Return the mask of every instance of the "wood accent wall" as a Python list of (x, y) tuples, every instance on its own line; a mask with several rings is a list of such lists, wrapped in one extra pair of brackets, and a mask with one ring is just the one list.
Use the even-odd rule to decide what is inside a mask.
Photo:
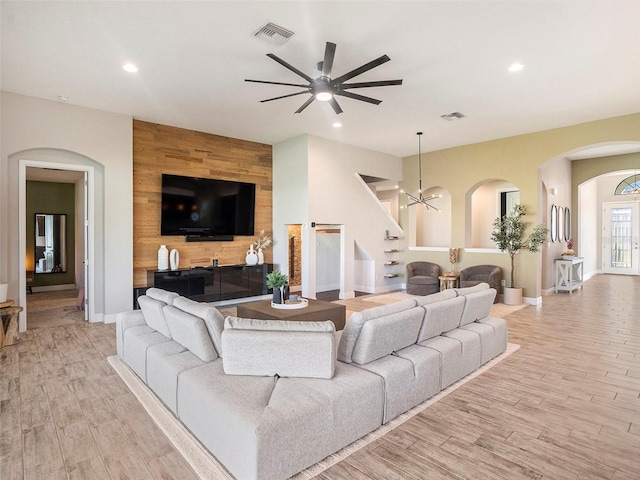
[[(168, 249), (176, 248), (180, 255), (180, 268), (208, 265), (217, 257), (220, 265), (244, 263), (247, 250), (262, 229), (272, 238), (272, 146), (162, 125), (134, 120), (133, 125), (133, 223), (133, 243), (134, 287), (142, 287), (147, 285), (146, 271), (157, 269), (157, 251), (161, 244), (166, 244)], [(236, 236), (232, 242), (187, 242), (183, 236), (160, 236), (161, 202), (161, 173), (256, 183), (255, 237)], [(272, 249), (265, 250), (265, 262), (270, 263), (272, 259)]]

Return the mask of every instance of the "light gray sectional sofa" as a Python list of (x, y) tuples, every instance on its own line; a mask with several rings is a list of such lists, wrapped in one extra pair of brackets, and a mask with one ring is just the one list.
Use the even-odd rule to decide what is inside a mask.
[(506, 321), (488, 316), (496, 291), (484, 284), (465, 289), (449, 290), (428, 296), (372, 308), (351, 315), (343, 331), (335, 332), (333, 322), (287, 322), (223, 317), (216, 308), (181, 297), (174, 293), (152, 288), (138, 300), (142, 310), (120, 313), (117, 318), (117, 353), (166, 406), (237, 479), (283, 479), (291, 476), (362, 437), (467, 375), (505, 350), (507, 345)]

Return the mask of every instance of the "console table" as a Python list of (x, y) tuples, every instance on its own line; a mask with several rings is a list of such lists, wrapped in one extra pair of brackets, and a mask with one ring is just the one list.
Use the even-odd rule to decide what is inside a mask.
[(570, 258), (561, 258), (555, 260), (555, 294), (559, 291), (567, 291), (571, 294), (574, 289), (582, 288), (583, 282), (583, 257), (572, 257)]
[(248, 265), (244, 264), (200, 267), (172, 270), (147, 270), (147, 286), (154, 287), (174, 292), (196, 301), (212, 302), (264, 295), (270, 293), (265, 283), (267, 274), (273, 271), (273, 264), (266, 264), (259, 265)]

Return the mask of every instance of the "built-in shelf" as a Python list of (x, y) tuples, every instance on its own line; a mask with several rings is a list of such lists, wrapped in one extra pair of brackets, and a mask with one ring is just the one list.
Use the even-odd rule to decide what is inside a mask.
[(383, 264), (389, 266), (398, 265), (399, 263), (399, 262), (394, 260), (390, 261), (388, 261)]
[(384, 278), (394, 278), (398, 277), (398, 274), (396, 273), (388, 273), (384, 275)]
[(397, 253), (400, 251), (397, 249), (387, 249), (389, 250), (384, 250), (384, 253)]

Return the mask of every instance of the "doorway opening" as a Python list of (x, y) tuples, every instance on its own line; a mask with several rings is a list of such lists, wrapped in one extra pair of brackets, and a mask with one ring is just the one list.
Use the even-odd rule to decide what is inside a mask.
[[(57, 322), (67, 311), (73, 313), (73, 318), (91, 322), (95, 315), (95, 309), (92, 301), (94, 293), (94, 284), (89, 266), (93, 264), (94, 229), (92, 220), (94, 215), (93, 186), (94, 168), (89, 165), (69, 164), (20, 159), (19, 164), (19, 250), (20, 286), (20, 304), (26, 306), (20, 316), (19, 329), (23, 333), (29, 326), (29, 306), (33, 309), (34, 326), (45, 326), (37, 319), (43, 316), (41, 312), (49, 307)], [(37, 270), (40, 264), (46, 264), (46, 257), (43, 263), (35, 260), (37, 241), (36, 216), (28, 216), (27, 196), (28, 182), (73, 183), (74, 199), (73, 211), (67, 221), (75, 227), (67, 233), (66, 244), (74, 245), (73, 251), (67, 248), (66, 255), (69, 263), (74, 268), (54, 268), (49, 272), (40, 269), (39, 275), (50, 276), (41, 282), (35, 280)], [(34, 302), (34, 297), (27, 299), (27, 295), (35, 295), (40, 290), (48, 293), (42, 303)], [(51, 207), (44, 203), (35, 208), (42, 210), (41, 214), (53, 213), (44, 211)], [(55, 276), (66, 279), (61, 282), (55, 280)], [(72, 294), (60, 291), (74, 289)], [(39, 289), (37, 283), (43, 283)]]

